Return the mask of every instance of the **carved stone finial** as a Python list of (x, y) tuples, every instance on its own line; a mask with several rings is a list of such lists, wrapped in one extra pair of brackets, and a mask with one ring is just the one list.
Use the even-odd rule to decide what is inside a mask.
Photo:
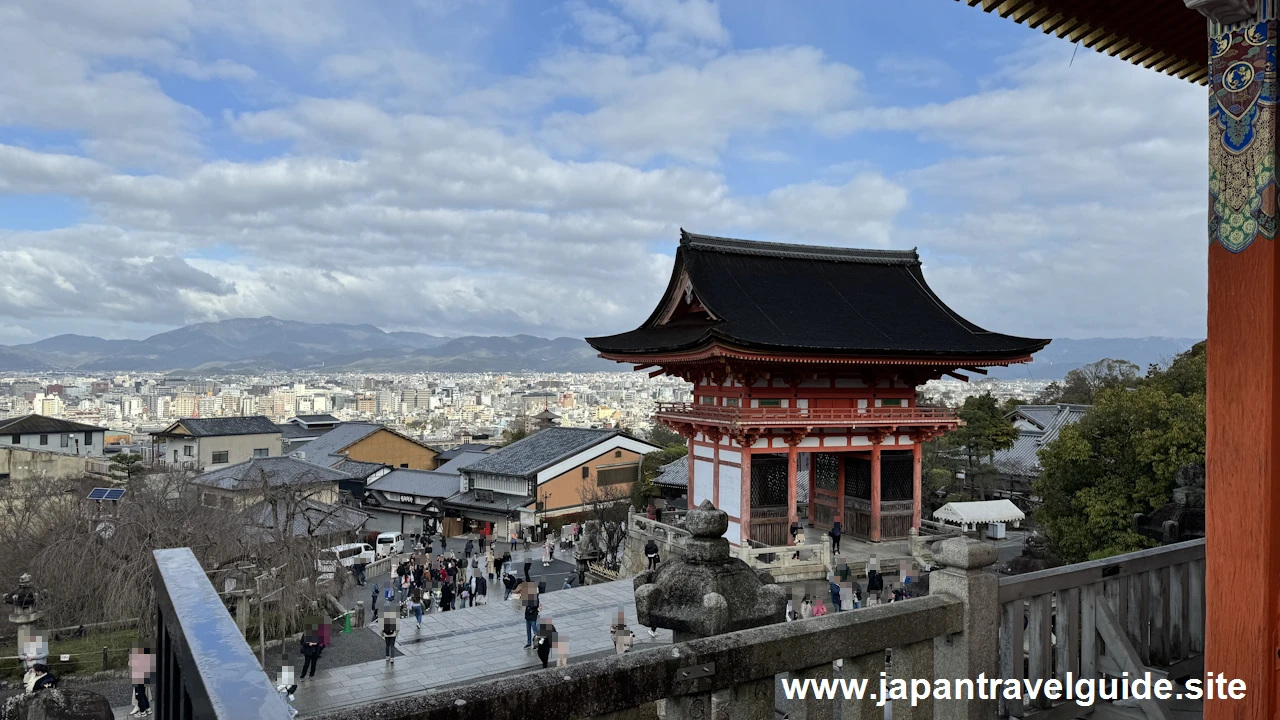
[(1185, 7), (1196, 10), (1206, 17), (1221, 24), (1231, 24), (1257, 17), (1257, 0), (1184, 0)]
[(639, 623), (645, 626), (673, 629), (677, 641), (709, 636), (784, 621), (786, 594), (767, 574), (757, 574), (742, 559), (731, 557), (728, 542), (722, 535), (728, 530), (728, 516), (707, 500), (686, 515), (685, 526), (693, 536), (686, 543), (685, 558), (669, 560), (655, 571), (640, 573), (635, 580), (635, 598)]

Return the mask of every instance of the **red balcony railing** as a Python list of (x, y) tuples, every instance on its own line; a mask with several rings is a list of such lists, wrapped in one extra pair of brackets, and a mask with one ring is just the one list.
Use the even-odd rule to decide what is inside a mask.
[(718, 406), (689, 403), (657, 403), (655, 417), (671, 421), (747, 427), (787, 427), (799, 425), (816, 426), (897, 426), (920, 425), (956, 425), (959, 421), (957, 411), (947, 408), (913, 407), (842, 408), (815, 408), (787, 407), (749, 408)]

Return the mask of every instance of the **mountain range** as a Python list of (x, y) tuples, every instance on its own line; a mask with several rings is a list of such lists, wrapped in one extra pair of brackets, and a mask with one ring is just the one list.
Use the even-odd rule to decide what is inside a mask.
[[(600, 359), (582, 339), (565, 337), (549, 339), (527, 335), (444, 337), (414, 332), (386, 332), (372, 325), (317, 324), (263, 317), (233, 319), (189, 325), (140, 340), (113, 340), (81, 335), (61, 335), (25, 345), (0, 346), (0, 371), (159, 372), (182, 371), (233, 372), (316, 369), (370, 372), (487, 372), (548, 371), (583, 372), (627, 370), (628, 366)], [(990, 377), (1005, 379), (1058, 379), (1071, 369), (1106, 357), (1129, 360), (1142, 367), (1169, 359), (1197, 342), (1184, 337), (1056, 339), (1030, 365), (992, 370)]]

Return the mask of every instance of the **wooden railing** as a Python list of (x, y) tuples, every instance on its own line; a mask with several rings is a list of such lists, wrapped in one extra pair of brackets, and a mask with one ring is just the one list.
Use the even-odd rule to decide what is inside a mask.
[(735, 425), (749, 427), (793, 426), (799, 424), (819, 426), (927, 425), (956, 425), (959, 421), (957, 411), (949, 408), (907, 407), (833, 408), (747, 408), (705, 405), (693, 403), (664, 403), (657, 403), (654, 415), (665, 419), (709, 422), (721, 425)]
[[(1077, 678), (1120, 677), (1127, 671), (1131, 677), (1152, 669), (1153, 676), (1174, 679), (1203, 672), (1205, 540), (1195, 540), (1143, 551), (1001, 579), (999, 593), (1001, 608), (1000, 653), (1001, 677), (1034, 680), (1064, 679), (1069, 671)], [(1050, 708), (1043, 696), (1030, 708), (1023, 708), (1021, 701), (1008, 701), (1004, 713), (1022, 718), (1025, 712)], [(1169, 708), (1158, 700), (1143, 701), (1143, 710), (1148, 718), (1169, 718)]]

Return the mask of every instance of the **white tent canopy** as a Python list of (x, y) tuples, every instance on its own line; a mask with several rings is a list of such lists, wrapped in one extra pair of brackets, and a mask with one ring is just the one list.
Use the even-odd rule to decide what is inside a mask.
[(974, 525), (992, 523), (1013, 523), (1015, 527), (1025, 518), (1025, 514), (1012, 502), (1007, 499), (986, 501), (960, 502), (947, 503), (932, 514), (934, 519), (973, 530)]

